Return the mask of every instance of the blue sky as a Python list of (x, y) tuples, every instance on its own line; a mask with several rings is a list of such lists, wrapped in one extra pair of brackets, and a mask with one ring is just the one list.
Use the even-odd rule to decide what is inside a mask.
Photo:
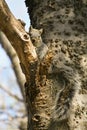
[(27, 11), (27, 9), (25, 5), (25, 1), (24, 3), (25, 0), (6, 0), (7, 3), (10, 9), (14, 15), (17, 19), (22, 19), (26, 24), (26, 30), (30, 29), (29, 28), (30, 23), (29, 25), (30, 20), (29, 22), (29, 17)]

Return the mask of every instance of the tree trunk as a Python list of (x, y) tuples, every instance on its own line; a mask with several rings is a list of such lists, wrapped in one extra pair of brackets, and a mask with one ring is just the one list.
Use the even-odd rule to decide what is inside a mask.
[(26, 4), (29, 8), (30, 17), (31, 19), (31, 23), (33, 27), (38, 29), (43, 28), (44, 31), (42, 37), (41, 41), (47, 45), (49, 49), (46, 55), (43, 59), (39, 59), (38, 55), (36, 54), (37, 50), (35, 52), (35, 48), (32, 43), (30, 37), (26, 31), (25, 33), (24, 27), (11, 13), (8, 8), (4, 0), (0, 0), (0, 28), (6, 35), (10, 42), (11, 42), (17, 53), (21, 63), (21, 67), (25, 75), (26, 79), (25, 88), (26, 98), (26, 102), (28, 114), (28, 130), (83, 130), (87, 130), (87, 90), (86, 86), (87, 80), (87, 41), (86, 37), (87, 33), (87, 8), (86, 10), (87, 5), (86, 1), (78, 0), (80, 1), (74, 0), (47, 0), (43, 2), (42, 0), (40, 2), (37, 0), (26, 0)]
[(26, 4), (28, 8), (28, 11), (30, 15), (31, 23), (32, 24), (34, 28), (39, 28), (37, 29), (43, 28), (44, 32), (42, 38), (43, 38), (43, 42), (49, 47), (49, 50), (45, 58), (39, 63), (36, 75), (35, 82), (31, 81), (29, 88), (27, 86), (26, 89), (27, 97), (30, 99), (32, 107), (32, 118), (28, 123), (28, 130), (82, 130), (86, 130), (87, 128), (87, 111), (86, 113), (87, 105), (87, 88), (86, 84), (87, 80), (87, 37), (87, 2), (83, 0), (49, 0), (45, 0), (44, 2), (41, 0), (40, 1), (34, 0), (26, 0)]

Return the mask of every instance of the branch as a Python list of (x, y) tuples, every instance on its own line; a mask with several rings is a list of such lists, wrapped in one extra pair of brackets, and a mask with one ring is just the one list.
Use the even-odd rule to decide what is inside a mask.
[(25, 98), (24, 89), (25, 77), (21, 70), (19, 63), (19, 60), (17, 55), (14, 49), (11, 45), (11, 44), (6, 37), (3, 32), (0, 31), (0, 41), (2, 45), (2, 46), (5, 50), (7, 54), (11, 60), (13, 68), (14, 71), (16, 76), (17, 82), (21, 91), (23, 98)]
[(21, 100), (17, 95), (11, 93), (11, 92), (1, 85), (0, 84), (0, 88), (4, 91), (10, 96), (21, 102), (24, 102), (22, 98)]
[(9, 40), (16, 51), (21, 62), (23, 69), (24, 67), (23, 72), (25, 73), (27, 81), (28, 80), (30, 79), (30, 75), (31, 71), (30, 73), (31, 68), (31, 64), (36, 64), (37, 60), (37, 55), (35, 49), (35, 48), (32, 43), (30, 39), (30, 37), (25, 30), (23, 24), (21, 24), (21, 22), (14, 17), (10, 11), (5, 1), (6, 0), (0, 0), (0, 28), (5, 34)]
[(20, 115), (18, 115), (12, 116), (8, 111), (4, 110), (0, 110), (0, 114), (5, 114), (11, 119), (15, 119), (22, 118), (26, 118), (28, 116), (26, 114)]

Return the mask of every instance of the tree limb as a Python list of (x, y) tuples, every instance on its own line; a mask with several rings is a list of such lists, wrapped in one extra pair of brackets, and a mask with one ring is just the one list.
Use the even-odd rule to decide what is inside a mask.
[(2, 45), (2, 46), (5, 50), (7, 54), (11, 60), (12, 65), (14, 72), (16, 76), (17, 82), (21, 91), (23, 98), (25, 98), (24, 89), (25, 77), (21, 70), (19, 63), (19, 60), (17, 55), (14, 49), (11, 45), (11, 44), (6, 37), (4, 33), (0, 31), (0, 41)]
[(25, 69), (23, 70), (26, 76), (26, 78), (28, 81), (30, 77), (29, 74), (30, 76), (30, 71), (28, 71), (32, 69), (29, 69), (29, 68), (31, 64), (33, 64), (37, 61), (37, 57), (36, 53), (35, 48), (32, 44), (29, 36), (25, 30), (23, 25), (22, 25), (20, 21), (15, 18), (10, 11), (5, 1), (6, 0), (0, 0), (0, 28), (5, 34), (9, 40), (12, 44), (12, 45), (16, 51), (21, 62), (22, 66)]
[(1, 85), (0, 84), (0, 88), (4, 91), (10, 96), (21, 102), (24, 102), (23, 99), (20, 98), (16, 95), (11, 93), (11, 92)]

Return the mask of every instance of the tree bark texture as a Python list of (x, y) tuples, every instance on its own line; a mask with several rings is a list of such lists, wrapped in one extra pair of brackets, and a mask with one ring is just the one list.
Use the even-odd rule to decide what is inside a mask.
[[(36, 86), (34, 84), (30, 86), (34, 86), (36, 89), (37, 88), (34, 93), (31, 88), (30, 94), (30, 98), (32, 106), (32, 122), (31, 124), (29, 119), (29, 121), (28, 130), (63, 130), (86, 130), (87, 128), (87, 72), (87, 1), (81, 0), (44, 0), (46, 1), (40, 0), (26, 0), (26, 5), (28, 8), (28, 12), (30, 16), (31, 22), (34, 28), (39, 28), (37, 29), (43, 28), (44, 32), (42, 38), (43, 38), (43, 42), (49, 47), (49, 50), (46, 56), (40, 63), (38, 67), (38, 77), (37, 81)], [(36, 94), (37, 95), (33, 98), (34, 97), (32, 96)], [(33, 128), (30, 127), (32, 124)], [(26, 91), (28, 92), (28, 88)], [(29, 97), (29, 92), (28, 95)]]

